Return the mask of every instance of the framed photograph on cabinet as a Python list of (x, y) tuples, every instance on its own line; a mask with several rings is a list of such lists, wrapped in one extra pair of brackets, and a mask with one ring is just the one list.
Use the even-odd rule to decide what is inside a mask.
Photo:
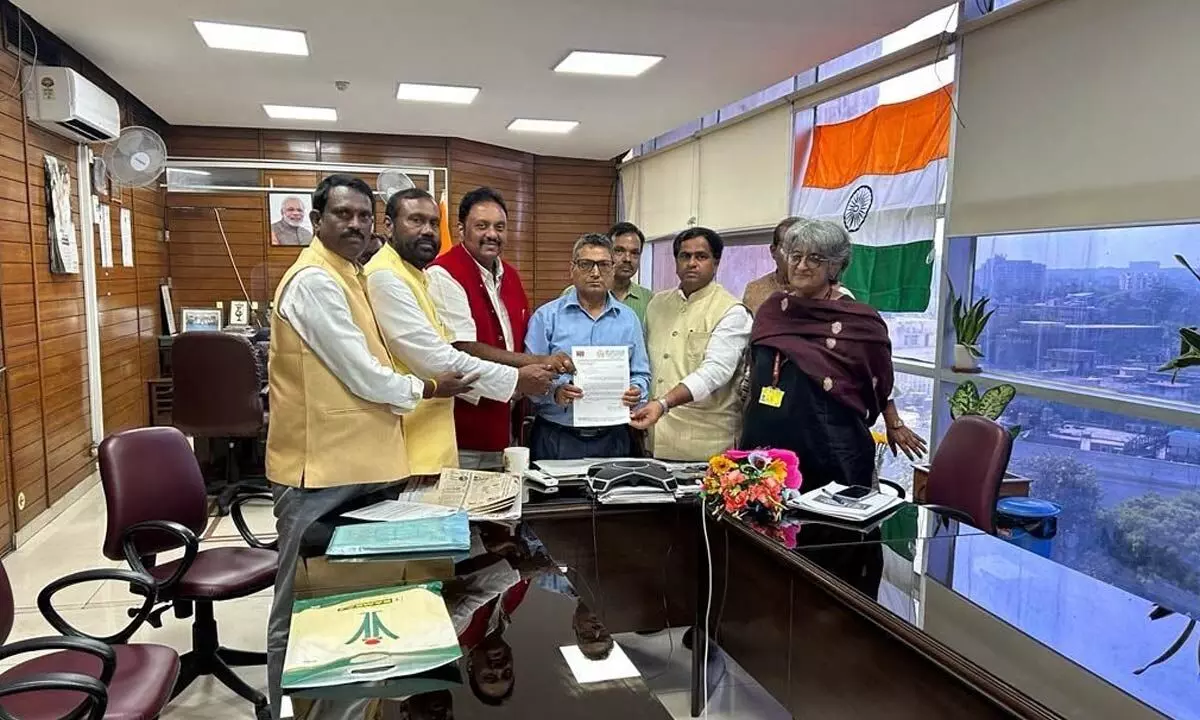
[(182, 332), (220, 331), (222, 327), (222, 310), (218, 308), (182, 308), (181, 317)]

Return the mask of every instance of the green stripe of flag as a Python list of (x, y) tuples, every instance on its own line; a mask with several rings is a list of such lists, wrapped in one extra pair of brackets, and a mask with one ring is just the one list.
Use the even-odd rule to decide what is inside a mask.
[(850, 265), (843, 275), (841, 283), (853, 292), (856, 299), (869, 305), (882, 312), (924, 312), (930, 301), (933, 268), (932, 261), (933, 240), (924, 240), (904, 244), (881, 246), (853, 245)]

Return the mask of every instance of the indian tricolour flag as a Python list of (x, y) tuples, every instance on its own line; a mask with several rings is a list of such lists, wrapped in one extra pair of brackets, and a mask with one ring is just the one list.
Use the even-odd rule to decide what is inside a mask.
[(945, 182), (952, 108), (949, 87), (942, 87), (912, 99), (879, 105), (861, 115), (840, 122), (816, 125), (793, 209), (798, 216), (834, 221), (848, 230), (854, 243), (851, 264), (841, 281), (858, 299), (882, 311), (925, 311), (930, 300), (936, 215)]

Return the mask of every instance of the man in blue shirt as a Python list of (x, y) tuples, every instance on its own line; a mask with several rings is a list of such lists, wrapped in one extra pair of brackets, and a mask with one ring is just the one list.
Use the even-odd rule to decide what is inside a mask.
[[(609, 289), (614, 271), (613, 241), (605, 235), (587, 233), (574, 244), (571, 272), (572, 286), (567, 293), (539, 308), (530, 319), (526, 335), (526, 351), (533, 353), (565, 353), (570, 357), (575, 346), (625, 346), (629, 348), (630, 386), (622, 397), (623, 404), (632, 408), (644, 403), (648, 396), (650, 366), (640, 321), (634, 311), (614, 298)], [(632, 451), (629, 426), (625, 424), (603, 427), (575, 427), (572, 404), (584, 395), (584, 390), (574, 385), (572, 376), (564, 375), (558, 378), (547, 395), (531, 398), (537, 414), (530, 442), (532, 459), (575, 459), (589, 457), (628, 457)]]

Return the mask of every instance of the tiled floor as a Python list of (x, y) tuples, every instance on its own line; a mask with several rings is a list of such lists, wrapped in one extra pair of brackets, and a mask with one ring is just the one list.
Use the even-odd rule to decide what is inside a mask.
[[(10, 641), (54, 634), (36, 608), (37, 593), (50, 581), (83, 569), (122, 566), (103, 557), (100, 550), (105, 528), (105, 507), (101, 488), (97, 485), (36, 536), (3, 560), (13, 586), (17, 613)], [(656, 695), (675, 718), (689, 718), (690, 652), (681, 646), (682, 629), (650, 636), (622, 635), (617, 637)], [(128, 620), (125, 611), (130, 606), (128, 590), (122, 584), (112, 581), (70, 588), (59, 594), (54, 602), (66, 619), (86, 632), (105, 634), (115, 631)], [(788, 714), (732, 662), (710, 700), (709, 719), (770, 720), (788, 718)], [(210, 678), (196, 682), (170, 705), (164, 717), (170, 720), (197, 720), (215, 718), (253, 718), (252, 706)], [(224, 646), (261, 651), (265, 649), (265, 625), (270, 603), (270, 590), (241, 600), (217, 604), (217, 617)], [(168, 613), (160, 630), (146, 626), (138, 631), (135, 641), (166, 644), (183, 652), (190, 648), (190, 621), (175, 619)], [(204, 542), (210, 545), (243, 543), (229, 517), (215, 519), (206, 532)], [(253, 532), (269, 537), (273, 530), (273, 519), (268, 504), (247, 505), (246, 517)], [(265, 691), (265, 667), (238, 669), (247, 682)], [(12, 664), (0, 661), (0, 669)]]

